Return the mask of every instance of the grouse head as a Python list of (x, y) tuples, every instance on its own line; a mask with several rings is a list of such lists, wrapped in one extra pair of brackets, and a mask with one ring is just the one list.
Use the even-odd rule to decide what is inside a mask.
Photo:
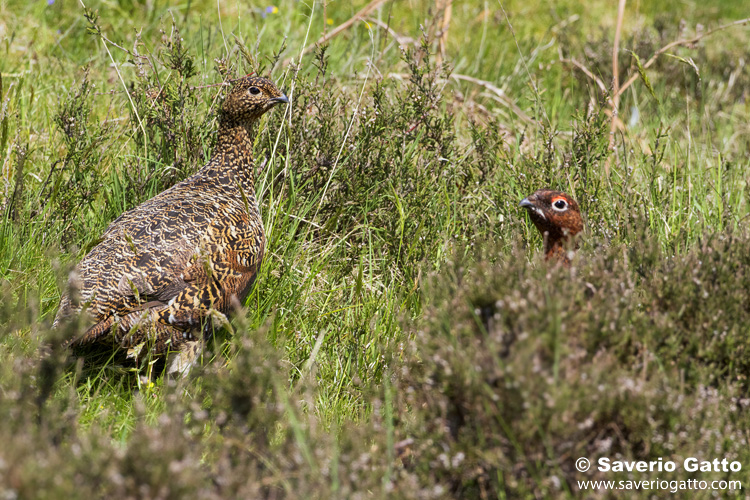
[(263, 78), (246, 76), (235, 81), (234, 85), (227, 96), (222, 107), (222, 121), (245, 123), (254, 121), (278, 103), (288, 103), (289, 101), (286, 95), (279, 90), (270, 80)]
[(567, 240), (573, 238), (583, 230), (583, 222), (577, 202), (566, 193), (547, 189), (541, 189), (521, 201), (520, 206), (527, 209), (531, 220), (543, 236), (545, 244), (545, 256), (547, 260), (555, 258), (569, 264), (565, 246)]

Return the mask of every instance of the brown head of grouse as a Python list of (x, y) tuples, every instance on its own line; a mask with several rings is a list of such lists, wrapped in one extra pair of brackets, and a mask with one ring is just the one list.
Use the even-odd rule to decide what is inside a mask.
[(544, 238), (544, 248), (546, 260), (555, 259), (569, 264), (566, 245), (568, 240), (573, 238), (583, 230), (583, 222), (578, 204), (574, 199), (564, 192), (547, 189), (540, 189), (521, 201), (520, 206), (527, 209), (532, 221)]
[(225, 314), (235, 305), (243, 302), (251, 289), (263, 259), (266, 240), (254, 189), (253, 161), (254, 121), (278, 103), (288, 103), (287, 97), (268, 79), (245, 76), (235, 82), (222, 105), (217, 145), (210, 160), (193, 175), (123, 214), (110, 224), (99, 242), (81, 261), (71, 275), (68, 289), (63, 295), (54, 324), (78, 312), (92, 325), (69, 345), (76, 354), (117, 349), (137, 358), (147, 351), (159, 356), (174, 354), (168, 371), (184, 371), (192, 364), (215, 320), (226, 322)]
[(221, 125), (245, 124), (257, 120), (262, 115), (279, 103), (288, 103), (288, 98), (268, 79), (257, 77), (245, 77), (236, 80), (232, 88), (223, 103), (221, 114)]

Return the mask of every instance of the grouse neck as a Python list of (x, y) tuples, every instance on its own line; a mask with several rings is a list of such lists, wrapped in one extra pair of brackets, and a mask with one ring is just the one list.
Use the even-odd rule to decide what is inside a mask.
[(214, 178), (218, 184), (231, 186), (232, 189), (236, 188), (238, 183), (242, 188), (246, 196), (251, 196), (254, 192), (254, 176), (252, 150), (253, 144), (251, 131), (253, 123), (228, 122), (220, 122), (218, 141), (217, 145), (210, 160), (203, 171), (204, 175)]
[(215, 154), (220, 154), (233, 153), (240, 158), (244, 157), (252, 161), (252, 147), (253, 143), (252, 139), (251, 130), (254, 123), (231, 121), (222, 121), (219, 127), (218, 142)]
[(546, 260), (563, 260), (565, 256), (565, 252), (563, 246), (562, 241), (559, 240), (551, 241), (548, 235), (545, 245), (545, 256)]
[[(557, 234), (551, 234), (549, 232), (544, 233), (545, 247), (545, 260), (556, 260), (566, 264), (570, 264), (570, 260), (568, 256), (568, 252), (567, 241), (569, 236)], [(577, 243), (573, 243), (572, 249), (577, 249)]]

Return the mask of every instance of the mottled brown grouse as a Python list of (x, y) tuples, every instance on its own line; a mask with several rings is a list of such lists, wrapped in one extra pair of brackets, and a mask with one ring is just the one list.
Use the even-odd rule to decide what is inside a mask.
[(236, 82), (223, 104), (220, 116), (218, 142), (210, 161), (195, 174), (124, 214), (110, 224), (101, 241), (78, 265), (70, 280), (70, 290), (62, 298), (55, 324), (74, 313), (84, 311), (94, 324), (85, 333), (69, 344), (75, 353), (113, 347), (153, 353), (158, 356), (177, 352), (168, 371), (185, 371), (200, 351), (204, 334), (210, 327), (210, 312), (227, 313), (233, 303), (244, 301), (253, 284), (264, 254), (265, 237), (254, 189), (252, 149), (254, 139), (253, 122), (278, 103), (288, 103), (288, 99), (270, 80), (245, 76)]
[(566, 247), (568, 240), (573, 238), (583, 230), (583, 222), (577, 202), (566, 193), (548, 189), (541, 189), (521, 201), (520, 206), (527, 209), (532, 221), (544, 238), (544, 245), (545, 256), (547, 260), (555, 259), (569, 265), (570, 261), (567, 251), (575, 247)]

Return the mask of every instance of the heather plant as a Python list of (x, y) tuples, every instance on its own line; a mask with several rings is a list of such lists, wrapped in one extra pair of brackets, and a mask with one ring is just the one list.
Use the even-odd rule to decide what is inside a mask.
[[(744, 426), (745, 342), (731, 333), (748, 319), (737, 308), (748, 300), (744, 272), (735, 272), (747, 253), (748, 236), (731, 234), (714, 237), (680, 258), (669, 257), (646, 242), (637, 242), (632, 249), (614, 246), (578, 261), (575, 268), (540, 269), (523, 259), (489, 265), (484, 259), (469, 265), (459, 259), (426, 286), (428, 307), (411, 346), (414, 361), (400, 368), (399, 415), (409, 415), (396, 430), (397, 440), (404, 443), (406, 470), (414, 469), (424, 485), (442, 484), (447, 497), (564, 496), (577, 491), (576, 479), (637, 479), (637, 475), (584, 475), (576, 471), (569, 457), (615, 457), (628, 460), (664, 460), (716, 453), (744, 463), (748, 454), (725, 436), (738, 436)], [(696, 317), (692, 313), (720, 308), (709, 304), (731, 304), (723, 317)], [(683, 471), (669, 478), (686, 480), (689, 476)], [(717, 478), (730, 479), (731, 474), (714, 474)], [(690, 304), (690, 296), (702, 303)]]
[(62, 227), (63, 242), (68, 242), (73, 237), (80, 237), (83, 230), (80, 224), (81, 210), (89, 208), (101, 188), (100, 172), (95, 168), (102, 159), (103, 138), (106, 137), (106, 129), (91, 121), (91, 95), (94, 89), (85, 70), (79, 84), (68, 92), (55, 117), (55, 123), (61, 131), (66, 150), (65, 157), (51, 164), (45, 181), (39, 190), (40, 207), (35, 207), (37, 215), (42, 215)]

